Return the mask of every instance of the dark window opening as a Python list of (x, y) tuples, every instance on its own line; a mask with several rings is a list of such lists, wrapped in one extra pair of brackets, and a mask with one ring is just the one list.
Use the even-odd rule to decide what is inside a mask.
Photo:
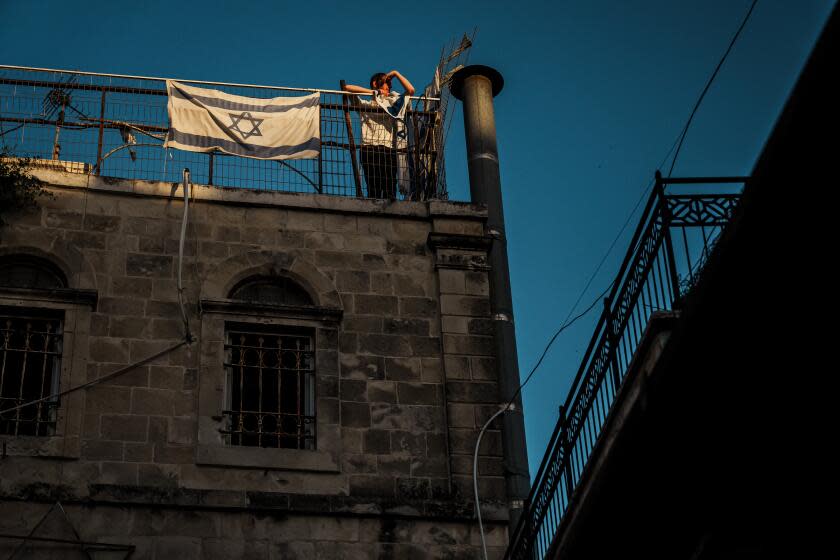
[(315, 449), (315, 381), (313, 339), (311, 329), (266, 325), (229, 323), (226, 327), (225, 362), (226, 388), (224, 414), (227, 422), (223, 432), (227, 445), (272, 448)]
[(242, 282), (232, 289), (229, 298), (234, 299), (265, 304), (301, 306), (313, 304), (312, 298), (299, 284), (285, 277), (266, 276), (262, 277), (251, 277)]
[(0, 258), (0, 286), (4, 287), (38, 289), (58, 289), (67, 287), (67, 282), (63, 272), (50, 262), (39, 258), (26, 255), (11, 255)]
[(39, 310), (0, 307), (0, 434), (9, 435), (47, 436), (55, 433), (58, 399), (52, 398), (32, 404), (27, 404), (58, 393), (62, 347), (62, 314)]

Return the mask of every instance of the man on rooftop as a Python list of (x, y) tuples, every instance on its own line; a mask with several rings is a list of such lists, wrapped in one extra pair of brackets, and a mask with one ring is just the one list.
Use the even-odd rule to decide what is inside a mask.
[[(407, 176), (407, 164), (399, 165), (398, 159), (406, 160), (404, 152), (400, 157), (397, 150), (406, 148), (405, 129), (403, 120), (410, 96), (415, 92), (413, 85), (395, 69), (387, 73), (377, 73), (370, 77), (370, 88), (354, 85), (346, 85), (342, 88), (347, 92), (373, 95), (371, 101), (357, 99), (358, 103), (372, 110), (361, 112), (362, 134), (362, 144), (360, 148), (360, 158), (368, 188), (368, 197), (395, 199), (398, 174)], [(405, 91), (401, 95), (390, 88), (393, 77), (398, 79)]]

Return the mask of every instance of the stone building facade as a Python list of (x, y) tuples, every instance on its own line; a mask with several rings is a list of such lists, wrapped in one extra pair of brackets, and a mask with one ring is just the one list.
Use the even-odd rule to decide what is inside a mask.
[[(21, 546), (20, 557), (85, 557), (73, 540), (128, 545), (134, 548), (88, 548), (100, 557), (161, 558), (480, 558), (480, 540), (472, 506), (472, 453), (479, 426), (499, 407), (487, 270), (486, 212), (480, 207), (452, 201), (396, 202), (192, 186), (181, 274), (191, 342), (182, 344), (185, 334), (177, 288), (179, 243), (184, 205), (181, 185), (108, 179), (41, 169), (53, 198), (42, 198), (37, 210), (11, 216), (0, 238), (0, 315), (12, 337), (50, 325), (51, 334), (32, 339), (29, 366), (14, 358), (4, 365), (3, 410), (31, 395), (20, 375), (40, 375), (42, 383), (62, 391), (107, 377), (101, 382), (2, 418), (0, 473), (0, 534), (34, 536), (31, 541), (0, 537), (0, 553)], [(480, 460), (480, 484), (489, 552), (499, 558), (508, 540), (501, 434), (495, 428), (485, 434)], [(5, 352), (10, 357), (15, 343), (6, 341)], [(127, 368), (158, 354), (151, 362)]]

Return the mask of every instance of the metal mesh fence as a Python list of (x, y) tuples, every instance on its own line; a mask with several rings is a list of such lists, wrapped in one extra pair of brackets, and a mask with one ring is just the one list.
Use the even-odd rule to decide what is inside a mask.
[[(442, 139), (443, 116), (439, 99), (412, 98), (406, 115), (404, 137), (388, 151), (374, 150), (369, 137), (363, 137), (366, 122), (384, 112), (360, 96), (334, 91), (319, 91), (321, 146), (318, 158), (279, 161), (245, 158), (217, 152), (209, 154), (162, 148), (168, 125), (166, 85), (163, 79), (141, 78), (0, 66), (0, 145), (8, 155), (33, 158), (33, 164), (71, 172), (125, 179), (178, 182), (183, 168), (188, 167), (196, 183), (248, 189), (361, 197), (386, 197), (417, 200), (447, 198)], [(291, 97), (311, 94), (314, 90), (261, 86), (184, 82), (253, 98)]]

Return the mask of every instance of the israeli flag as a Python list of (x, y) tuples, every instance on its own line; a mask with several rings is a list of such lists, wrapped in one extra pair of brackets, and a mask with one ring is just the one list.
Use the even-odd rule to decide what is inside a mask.
[(257, 159), (276, 160), (318, 158), (320, 149), (319, 93), (298, 97), (280, 97), (268, 99), (251, 98), (229, 94), (216, 90), (192, 87), (167, 79), (168, 105), (170, 125), (164, 147), (196, 152), (220, 151), (229, 154)]

